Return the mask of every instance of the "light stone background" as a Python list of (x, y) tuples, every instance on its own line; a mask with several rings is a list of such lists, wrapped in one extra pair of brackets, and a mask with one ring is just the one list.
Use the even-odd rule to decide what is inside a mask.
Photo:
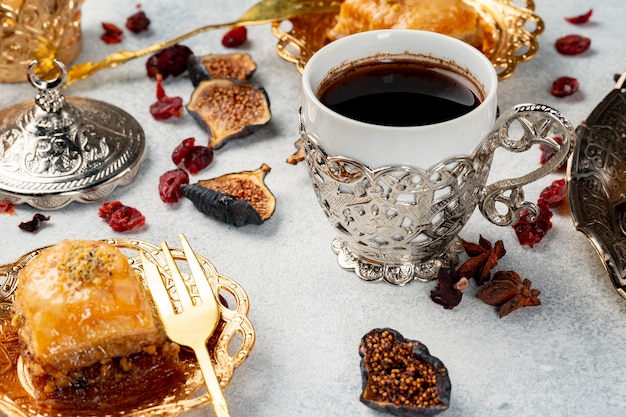
[[(257, 342), (247, 361), (239, 368), (225, 394), (233, 417), (298, 416), (332, 417), (381, 415), (358, 402), (361, 388), (358, 348), (359, 339), (373, 327), (393, 327), (411, 339), (420, 340), (447, 365), (452, 383), (451, 408), (443, 415), (470, 417), (501, 416), (626, 416), (626, 303), (614, 290), (597, 253), (584, 235), (575, 230), (569, 214), (555, 214), (551, 233), (533, 249), (520, 246), (511, 228), (491, 225), (477, 212), (460, 236), (475, 242), (480, 234), (493, 241), (503, 239), (508, 252), (496, 269), (516, 270), (541, 290), (542, 306), (519, 310), (500, 320), (496, 310), (474, 298), (475, 286), (468, 289), (459, 307), (447, 311), (428, 298), (434, 283), (415, 282), (404, 287), (362, 282), (353, 274), (340, 269), (329, 246), (334, 235), (313, 194), (304, 164), (293, 166), (285, 163), (298, 136), (299, 75), (294, 66), (278, 57), (269, 24), (249, 28), (249, 42), (239, 50), (250, 53), (260, 66), (253, 79), (266, 87), (272, 103), (273, 121), (249, 138), (231, 142), (216, 152), (215, 162), (191, 181), (259, 167), (264, 161), (273, 168), (266, 181), (278, 200), (275, 216), (261, 226), (231, 227), (201, 215), (188, 200), (176, 205), (163, 205), (157, 193), (158, 176), (173, 167), (169, 153), (182, 139), (193, 136), (201, 143), (207, 136), (188, 113), (178, 120), (158, 122), (151, 117), (147, 109), (155, 99), (155, 83), (146, 78), (143, 58), (97, 74), (66, 89), (64, 94), (102, 100), (125, 109), (143, 125), (147, 138), (147, 150), (140, 175), (134, 183), (117, 189), (109, 198), (139, 208), (147, 218), (145, 230), (128, 234), (116, 234), (97, 215), (98, 204), (73, 204), (61, 210), (47, 213), (52, 219), (36, 234), (22, 232), (16, 225), (31, 218), (36, 210), (26, 206), (18, 207), (14, 216), (0, 215), (3, 245), (0, 262), (11, 262), (27, 251), (68, 238), (134, 237), (158, 244), (163, 239), (178, 248), (177, 233), (185, 233), (196, 250), (210, 259), (221, 273), (239, 282), (249, 293), (251, 304), (250, 318), (257, 330)], [(546, 23), (538, 55), (500, 84), (499, 102), (502, 109), (521, 102), (545, 103), (558, 108), (577, 126), (613, 87), (613, 74), (625, 71), (626, 9), (622, 0), (595, 2), (591, 23), (576, 27), (564, 21), (563, 17), (584, 13), (593, 4), (589, 1), (537, 0), (536, 10)], [(125, 19), (136, 11), (136, 2), (126, 0), (86, 1), (83, 10), (84, 48), (77, 62), (99, 60), (115, 50), (140, 48), (206, 24), (233, 20), (252, 4), (253, 0), (142, 1), (142, 7), (152, 21), (149, 32), (135, 36), (125, 31), (123, 44), (105, 45), (100, 39), (103, 20), (123, 26)], [(552, 46), (557, 38), (572, 33), (580, 33), (593, 39), (591, 49), (581, 56), (560, 56)], [(494, 164), (494, 176), (502, 177), (537, 166), (538, 155), (501, 159)], [(0, 85), (0, 108), (34, 98), (34, 90), (27, 84)], [(226, 52), (219, 42), (224, 31), (214, 31), (184, 42), (197, 54)], [(574, 96), (558, 99), (548, 93), (553, 79), (565, 75), (579, 78), (581, 89)], [(165, 81), (166, 93), (189, 99), (193, 88), (186, 76)], [(541, 189), (563, 174), (557, 174), (527, 188), (527, 197), (535, 201)], [(209, 407), (192, 415), (213, 415)]]

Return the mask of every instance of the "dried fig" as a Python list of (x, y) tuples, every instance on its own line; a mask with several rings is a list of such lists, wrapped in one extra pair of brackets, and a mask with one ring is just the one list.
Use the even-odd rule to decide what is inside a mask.
[(241, 53), (231, 53), (227, 54), (212, 54), (201, 56), (192, 55), (188, 57), (187, 67), (189, 76), (194, 86), (205, 80), (215, 78), (235, 79), (237, 80), (246, 81), (250, 79), (257, 69), (257, 64), (249, 54)]
[(264, 88), (258, 85), (245, 82), (239, 82), (227, 79), (211, 79), (200, 82), (192, 94), (190, 101), (186, 106), (189, 113), (209, 132), (209, 146), (217, 149), (230, 139), (248, 136), (258, 128), (268, 123), (271, 119), (271, 115), (269, 98)]
[(264, 178), (271, 169), (268, 164), (263, 164), (260, 168), (254, 171), (246, 171), (228, 174), (212, 179), (198, 181), (195, 185), (181, 185), (181, 191), (184, 196), (193, 202), (198, 210), (225, 223), (237, 226), (242, 226), (248, 224), (261, 224), (272, 216), (275, 210), (276, 199), (265, 183)]
[(418, 341), (405, 339), (398, 331), (388, 328), (372, 329), (363, 337), (360, 344), (362, 387), (361, 402), (378, 411), (388, 412), (394, 415), (406, 417), (425, 416), (433, 415), (447, 409), (450, 401), (451, 385), (447, 369), (439, 359), (431, 355), (427, 347)]

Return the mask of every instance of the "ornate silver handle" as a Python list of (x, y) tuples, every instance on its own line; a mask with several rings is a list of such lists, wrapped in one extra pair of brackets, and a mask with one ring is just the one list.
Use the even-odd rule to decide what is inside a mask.
[[(534, 145), (545, 144), (558, 150), (550, 160), (528, 174), (515, 178), (497, 181), (485, 187), (478, 205), (483, 216), (496, 225), (505, 226), (515, 223), (519, 220), (521, 210), (528, 210), (531, 214), (531, 220), (538, 215), (538, 207), (533, 203), (524, 200), (524, 191), (522, 187), (543, 177), (552, 172), (567, 159), (575, 138), (575, 131), (570, 122), (560, 113), (550, 106), (538, 104), (520, 104), (509, 109), (498, 118), (494, 128), (485, 140), (484, 145), (489, 147), (493, 154), (496, 148), (500, 147), (512, 152), (523, 152), (528, 150)], [(556, 141), (554, 137), (561, 137), (561, 143)], [(506, 208), (506, 212), (502, 213), (500, 207)], [(515, 134), (522, 134), (519, 138)]]

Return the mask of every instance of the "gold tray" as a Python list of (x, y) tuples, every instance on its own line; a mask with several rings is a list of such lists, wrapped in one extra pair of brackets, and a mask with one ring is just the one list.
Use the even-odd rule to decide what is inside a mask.
[[(542, 19), (534, 13), (534, 0), (521, 0), (527, 7), (520, 7), (510, 0), (465, 0), (466, 3), (474, 7), (485, 22), (488, 35), (483, 47), (483, 52), (491, 61), (496, 69), (500, 81), (512, 75), (518, 64), (529, 60), (535, 56), (538, 51), (538, 37), (544, 30), (544, 24)], [(284, 21), (277, 21), (272, 23), (272, 33), (279, 39), (276, 48), (279, 56), (284, 59), (295, 64), (300, 74), (312, 55), (323, 46), (330, 42), (326, 34), (329, 29), (335, 24), (337, 13), (322, 13), (295, 17)], [(318, 2), (340, 4), (342, 0), (318, 0)]]
[[(0, 266), (0, 393), (0, 411), (12, 416), (23, 417), (77, 417), (77, 413), (70, 410), (57, 411), (41, 410), (36, 404), (28, 376), (21, 365), (17, 335), (11, 324), (11, 308), (14, 292), (18, 285), (17, 278), (18, 272), (45, 248), (39, 248), (22, 256), (16, 262)], [(221, 300), (220, 305), (221, 319), (215, 332), (208, 342), (209, 351), (221, 386), (226, 387), (231, 380), (235, 368), (244, 362), (254, 345), (256, 337), (254, 329), (247, 316), (249, 311), (249, 299), (244, 289), (232, 279), (220, 274), (208, 260), (198, 255), (212, 286)], [(102, 411), (85, 414), (82, 416), (173, 417), (210, 404), (210, 398), (206, 393), (204, 381), (193, 352), (181, 347), (181, 360), (185, 377), (184, 386), (171, 386), (169, 394), (161, 398), (148, 399), (124, 409), (107, 412)], [(160, 260), (160, 248), (149, 243), (133, 239), (116, 238), (106, 240), (127, 254), (131, 266), (143, 276), (143, 271), (138, 251), (143, 250), (152, 254), (156, 261)], [(184, 253), (180, 250), (172, 250), (173, 257), (179, 261), (185, 261)], [(224, 306), (224, 299), (229, 306)]]

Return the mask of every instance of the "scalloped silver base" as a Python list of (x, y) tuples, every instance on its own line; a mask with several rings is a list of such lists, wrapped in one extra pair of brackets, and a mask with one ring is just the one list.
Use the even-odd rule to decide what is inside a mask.
[(444, 265), (454, 264), (458, 264), (458, 253), (463, 250), (461, 239), (456, 236), (444, 252), (425, 261), (401, 263), (386, 263), (365, 258), (354, 254), (345, 241), (339, 237), (335, 237), (332, 243), (332, 248), (337, 256), (338, 263), (343, 269), (354, 272), (358, 277), (365, 281), (375, 282), (376, 281), (384, 281), (394, 285), (402, 286), (414, 280), (425, 281), (430, 281), (434, 279), (438, 276), (439, 269)]

